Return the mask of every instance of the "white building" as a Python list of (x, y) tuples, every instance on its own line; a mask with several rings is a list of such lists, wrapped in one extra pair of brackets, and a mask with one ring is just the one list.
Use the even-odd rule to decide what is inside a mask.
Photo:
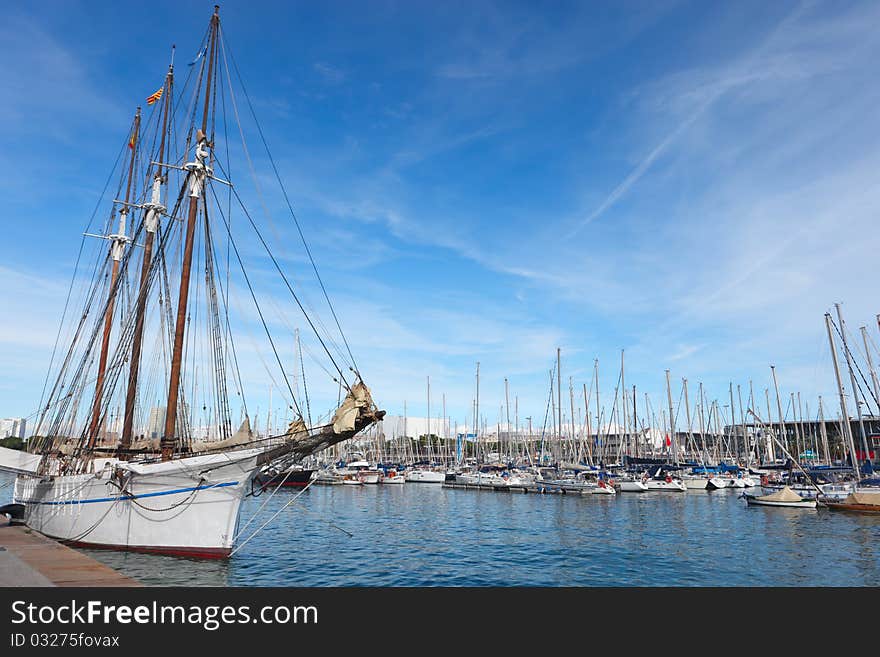
[(413, 438), (428, 435), (430, 426), (430, 433), (436, 436), (452, 438), (449, 419), (431, 418), (417, 417), (386, 415), (380, 423), (379, 431), (383, 433), (387, 441), (406, 436)]
[(151, 439), (160, 438), (164, 431), (166, 408), (163, 406), (151, 407), (148, 421), (147, 436)]
[(0, 421), (0, 438), (15, 437), (22, 439), (26, 438), (26, 426), (27, 422), (26, 418), (6, 418), (1, 420)]

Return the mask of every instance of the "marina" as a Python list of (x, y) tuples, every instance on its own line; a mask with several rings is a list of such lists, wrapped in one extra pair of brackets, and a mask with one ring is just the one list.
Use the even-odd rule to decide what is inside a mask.
[[(793, 586), (875, 586), (880, 576), (880, 518), (812, 510), (748, 507), (735, 491), (694, 491), (678, 496), (655, 491), (639, 495), (598, 496), (500, 493), (407, 484), (403, 486), (314, 486), (279, 516), (272, 531), (260, 534), (228, 562), (216, 562), (92, 550), (84, 553), (149, 586)], [(266, 509), (278, 510), (289, 500), (287, 492), (274, 498)], [(243, 518), (256, 507), (259, 498), (244, 503)]]

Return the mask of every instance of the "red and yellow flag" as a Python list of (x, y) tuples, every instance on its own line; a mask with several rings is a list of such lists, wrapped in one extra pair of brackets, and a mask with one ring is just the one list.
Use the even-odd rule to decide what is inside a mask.
[(164, 87), (161, 87), (154, 93), (148, 97), (147, 97), (146, 101), (148, 105), (151, 105), (158, 101), (162, 96)]
[(136, 132), (137, 131), (133, 130), (128, 144), (128, 147), (133, 150), (135, 146), (136, 136)]

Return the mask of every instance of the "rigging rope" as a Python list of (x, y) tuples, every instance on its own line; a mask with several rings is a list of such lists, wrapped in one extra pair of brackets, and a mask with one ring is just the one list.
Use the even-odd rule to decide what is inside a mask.
[[(270, 150), (237, 66), (234, 57), (230, 51), (229, 57), (232, 61), (235, 72), (257, 129), (291, 216), (296, 227), (324, 296), (347, 350), (356, 374), (360, 377), (357, 365), (336, 313), (317, 268), (316, 264), (290, 200)], [(221, 29), (220, 40), (225, 64), (227, 48), (225, 36)], [(230, 79), (230, 95), (236, 115), (238, 121), (238, 114)], [(229, 68), (226, 64), (227, 75), (229, 75)]]

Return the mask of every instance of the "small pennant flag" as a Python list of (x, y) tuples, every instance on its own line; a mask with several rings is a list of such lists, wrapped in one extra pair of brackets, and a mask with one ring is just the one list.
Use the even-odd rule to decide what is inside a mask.
[(666, 447), (671, 446), (671, 440), (668, 434), (667, 433), (665, 437)]
[(148, 105), (151, 105), (158, 101), (162, 96), (164, 87), (160, 87), (157, 91), (148, 97), (147, 97), (146, 101)]
[(134, 150), (136, 137), (135, 138), (136, 132), (134, 131), (133, 130), (130, 139), (128, 143), (128, 147), (133, 150)]

